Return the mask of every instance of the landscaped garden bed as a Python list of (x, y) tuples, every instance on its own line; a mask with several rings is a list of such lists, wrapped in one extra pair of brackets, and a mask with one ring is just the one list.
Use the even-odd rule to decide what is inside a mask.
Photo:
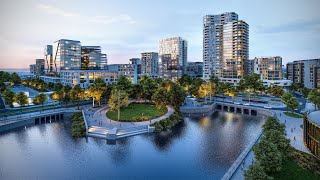
[[(147, 121), (161, 116), (167, 113), (167, 108), (165, 108), (157, 109), (155, 105), (154, 104), (146, 103), (132, 103), (127, 106), (128, 107), (122, 108), (120, 110), (120, 117), (119, 121), (126, 122), (134, 122)], [(116, 110), (114, 111), (107, 111), (106, 116), (110, 119), (118, 121), (118, 111)]]
[(302, 118), (302, 116), (301, 115), (290, 112), (284, 112), (285, 115), (295, 118)]

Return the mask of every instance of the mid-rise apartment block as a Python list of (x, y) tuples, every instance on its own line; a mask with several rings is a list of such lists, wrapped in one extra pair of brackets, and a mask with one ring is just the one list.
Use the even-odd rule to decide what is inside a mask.
[(167, 79), (169, 79), (175, 81), (179, 79), (182, 75), (182, 74), (186, 72), (187, 60), (187, 41), (183, 39), (180, 37), (171, 37), (173, 38), (169, 38), (161, 40), (160, 39), (159, 48), (159, 73), (160, 77)]
[(317, 83), (318, 83), (318, 76), (317, 71), (318, 73), (318, 68), (320, 65), (320, 59), (309, 59), (307, 60), (298, 60), (288, 63), (287, 64), (287, 79), (288, 79), (295, 83), (300, 83), (304, 84), (304, 86), (310, 89), (313, 88), (319, 87)]
[(142, 67), (141, 63), (141, 59), (139, 58), (132, 58), (130, 59), (129, 60), (129, 64), (133, 64), (137, 66), (137, 74), (140, 75), (141, 73), (141, 65)]
[(186, 74), (192, 77), (193, 78), (198, 77), (202, 77), (203, 73), (203, 62), (188, 62)]
[(244, 63), (248, 62), (249, 52), (249, 25), (244, 21), (238, 19), (238, 15), (233, 12), (228, 12), (223, 14), (215, 15), (208, 15), (204, 16), (203, 21), (203, 60), (204, 64), (203, 73), (203, 79), (208, 81), (212, 73), (216, 76), (222, 81), (233, 83), (237, 83), (242, 78), (248, 74), (246, 69), (247, 65)]
[(257, 57), (253, 60), (254, 62), (254, 73), (256, 74), (260, 74), (261, 80), (281, 80), (282, 78), (282, 57), (278, 56), (275, 56), (271, 57)]
[(158, 53), (154, 52), (143, 52), (145, 53), (141, 53), (141, 73), (142, 75), (145, 74), (153, 78), (158, 77), (158, 60), (159, 58)]
[[(64, 85), (69, 85), (73, 87), (74, 86), (79, 84), (83, 88), (87, 88), (94, 83), (94, 80), (98, 78), (102, 78), (108, 84), (117, 83), (118, 79), (122, 76), (126, 76), (132, 83), (136, 84), (138, 76), (137, 71), (137, 65), (135, 64), (110, 64), (112, 65), (107, 65), (105, 69), (101, 70), (62, 70), (60, 76), (60, 82)], [(41, 78), (45, 79), (45, 76)]]

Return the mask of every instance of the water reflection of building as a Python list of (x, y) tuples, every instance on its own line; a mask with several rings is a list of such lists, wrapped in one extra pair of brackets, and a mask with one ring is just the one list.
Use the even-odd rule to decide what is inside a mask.
[(309, 114), (304, 117), (303, 132), (303, 138), (305, 146), (312, 152), (315, 156), (320, 157), (320, 117), (320, 111), (316, 111)]

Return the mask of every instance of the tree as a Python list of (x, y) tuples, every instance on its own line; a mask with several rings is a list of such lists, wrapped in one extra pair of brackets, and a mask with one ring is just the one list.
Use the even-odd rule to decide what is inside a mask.
[(130, 80), (125, 76), (120, 76), (118, 79), (118, 81), (116, 85), (116, 88), (122, 90), (126, 91), (127, 94), (131, 94), (132, 88), (132, 84)]
[(118, 122), (120, 119), (120, 108), (127, 107), (129, 103), (128, 100), (128, 94), (123, 90), (115, 88), (115, 89), (112, 90), (111, 96), (108, 103), (109, 106), (112, 111), (118, 110)]
[(66, 95), (69, 95), (70, 90), (71, 92), (72, 87), (68, 85), (67, 85), (63, 87), (63, 90)]
[(84, 98), (84, 89), (81, 88), (79, 84), (75, 86), (70, 92), (70, 98), (72, 102), (73, 103), (77, 102), (78, 104), (78, 110), (79, 108), (79, 101)]
[(47, 86), (48, 88), (53, 89), (54, 87), (54, 83), (50, 82), (49, 82)]
[(305, 87), (304, 86), (301, 90), (302, 95), (305, 97), (307, 97), (309, 93), (311, 90)]
[(268, 93), (269, 93), (275, 96), (280, 97), (282, 96), (284, 92), (282, 87), (275, 85), (271, 85), (273, 86), (269, 86), (268, 89)]
[(140, 77), (138, 84), (139, 84), (141, 88), (141, 92), (142, 96), (145, 100), (151, 100), (152, 96), (156, 90), (157, 89), (157, 85), (155, 81), (153, 79), (146, 75), (142, 75), (144, 76)]
[(21, 79), (19, 75), (16, 73), (12, 73), (10, 76), (10, 81), (13, 85), (18, 84), (22, 83), (21, 82)]
[(26, 105), (27, 103), (28, 105), (28, 97), (24, 92), (20, 92), (15, 96), (15, 100), (21, 107)]
[(217, 88), (217, 93), (218, 93), (223, 95), (223, 101), (225, 97), (224, 97), (226, 89), (227, 89), (229, 85), (226, 84), (228, 83), (220, 82), (219, 81)]
[(41, 93), (37, 95), (36, 95), (33, 101), (35, 104), (42, 104), (42, 108), (44, 104), (47, 99), (47, 96), (45, 94)]
[(188, 90), (190, 85), (191, 85), (192, 81), (192, 80), (191, 76), (187, 75), (188, 74), (183, 74), (178, 80), (179, 86), (180, 84), (183, 88), (184, 87), (185, 90)]
[(100, 101), (103, 94), (106, 88), (106, 84), (101, 78), (97, 78), (93, 84), (89, 87), (88, 92), (90, 97), (92, 97), (93, 102), (93, 106), (95, 105), (94, 103), (95, 99), (97, 101), (99, 106), (101, 105), (101, 101)]
[(255, 157), (261, 164), (261, 166), (265, 169), (266, 173), (269, 173), (278, 172), (281, 170), (282, 162), (282, 158), (281, 154), (274, 143), (261, 139), (261, 141), (257, 144), (255, 145), (253, 149)]
[(59, 104), (64, 97), (64, 92), (61, 90), (58, 91), (55, 91), (52, 95), (51, 93), (51, 98), (54, 100), (59, 101)]
[(175, 83), (172, 83), (170, 89), (169, 94), (168, 92), (169, 97), (168, 95), (169, 100), (168, 98), (168, 103), (172, 105), (174, 108), (178, 109), (182, 104), (185, 101), (186, 93), (183, 88), (183, 87)]
[(272, 179), (272, 178), (268, 176), (265, 172), (263, 168), (260, 164), (259, 162), (256, 162), (252, 165), (250, 165), (248, 170), (244, 172), (244, 174), (245, 180), (263, 180)]
[(268, 131), (265, 131), (261, 140), (266, 140), (264, 141), (270, 142), (276, 145), (276, 146), (278, 150), (281, 154), (281, 158), (282, 156), (283, 160), (286, 160), (288, 156), (289, 158), (291, 155), (291, 151), (290, 140), (286, 138), (285, 133), (284, 133), (280, 131), (275, 129), (272, 129)]
[(7, 89), (3, 92), (3, 96), (7, 104), (11, 107), (13, 107), (13, 103), (15, 100), (15, 94), (12, 90), (8, 89)]
[(156, 107), (159, 109), (164, 108), (168, 103), (168, 94), (167, 89), (163, 87), (159, 87), (154, 94), (153, 93), (152, 99), (155, 103)]
[(211, 74), (210, 77), (209, 82), (213, 83), (214, 84), (218, 85), (219, 81), (218, 77), (217, 77), (213, 74)]
[(63, 86), (61, 83), (55, 83), (53, 89), (54, 91), (58, 91), (62, 90)]
[(212, 89), (209, 83), (204, 83), (200, 85), (199, 92), (198, 91), (199, 97), (205, 98), (205, 103), (207, 103), (207, 97), (210, 93), (210, 102), (211, 100)]
[(268, 117), (268, 118), (262, 127), (263, 131), (263, 135), (264, 134), (268, 131), (272, 130), (276, 130), (282, 133), (283, 134), (287, 133), (286, 132), (285, 129), (285, 125), (279, 121), (276, 117)]
[(39, 83), (36, 88), (37, 88), (42, 91), (46, 91), (45, 90), (47, 86), (48, 85), (44, 82), (39, 82)]
[(292, 112), (293, 110), (297, 108), (299, 104), (298, 103), (298, 102), (294, 96), (290, 93), (284, 93), (281, 98), (283, 103), (286, 104), (287, 108), (287, 112), (289, 107), (290, 108)]
[(6, 86), (4, 82), (0, 81), (0, 91), (4, 91), (6, 88)]
[(312, 89), (309, 93), (307, 98), (309, 98), (307, 99), (315, 105), (315, 111), (318, 107), (319, 110), (320, 106), (320, 89)]
[(239, 84), (239, 88), (241, 91), (245, 91), (249, 89), (253, 90), (252, 91), (252, 92), (263, 91), (264, 89), (263, 83), (260, 78), (260, 75), (258, 74), (254, 74), (250, 76), (245, 76), (244, 78), (240, 80)]

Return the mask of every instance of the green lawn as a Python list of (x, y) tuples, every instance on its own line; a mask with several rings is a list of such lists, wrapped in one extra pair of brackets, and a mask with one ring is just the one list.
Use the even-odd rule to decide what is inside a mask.
[(285, 115), (295, 118), (302, 118), (302, 116), (291, 112), (284, 112)]
[(274, 177), (274, 180), (293, 180), (291, 179), (300, 180), (315, 180), (320, 179), (317, 175), (313, 174), (310, 172), (302, 168), (297, 164), (293, 161), (286, 161), (283, 163), (282, 170), (278, 173), (276, 173), (271, 176)]
[[(120, 121), (128, 122), (129, 121), (137, 122), (141, 121), (145, 121), (158, 117), (162, 116), (162, 115), (166, 114), (167, 110), (168, 109), (164, 108), (159, 110), (154, 106), (156, 105), (146, 104), (129, 104), (128, 107), (124, 108), (121, 108), (120, 113)], [(118, 116), (118, 111), (108, 111), (106, 114), (108, 118), (112, 119), (113, 120), (117, 120)]]

